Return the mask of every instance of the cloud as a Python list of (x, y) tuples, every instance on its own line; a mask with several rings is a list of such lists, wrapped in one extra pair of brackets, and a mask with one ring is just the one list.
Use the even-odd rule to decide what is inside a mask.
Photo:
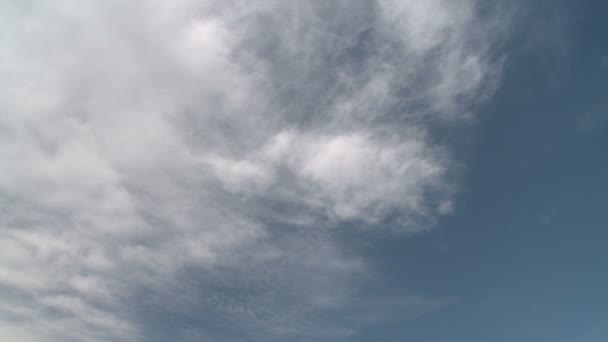
[[(480, 13), (474, 1), (334, 1), (291, 2), (203, 1), (82, 2), (63, 0), (51, 3), (10, 1), (1, 5), (3, 28), (1, 43), (0, 146), (0, 283), (4, 305), (0, 309), (0, 317), (10, 328), (0, 328), (1, 333), (36, 340), (81, 341), (154, 339), (166, 332), (184, 338), (270, 340), (281, 338), (330, 338), (355, 333), (355, 326), (331, 324), (313, 317), (346, 306), (367, 268), (365, 261), (344, 245), (334, 230), (390, 229), (411, 233), (423, 231), (450, 208), (456, 185), (452, 180), (455, 162), (446, 147), (434, 141), (430, 130), (433, 125), (455, 125), (470, 119), (476, 105), (490, 95), (500, 75), (500, 58), (490, 53), (499, 39), (502, 21)], [(157, 322), (178, 316), (185, 320), (160, 331)]]
[[(426, 215), (432, 209), (425, 205), (423, 191), (444, 186), (440, 178), (446, 171), (441, 163), (444, 157), (441, 152), (426, 145), (415, 138), (403, 141), (382, 141), (381, 137), (374, 138), (366, 132), (357, 131), (346, 133), (326, 135), (314, 135), (298, 133), (293, 131), (281, 131), (259, 149), (244, 159), (230, 160), (213, 157), (207, 162), (222, 184), (230, 191), (265, 196), (280, 197), (285, 201), (305, 202), (298, 204), (323, 215), (334, 221), (358, 220), (370, 223), (379, 223), (393, 211), (399, 211), (403, 220)], [(403, 229), (415, 230), (420, 226), (400, 222)], [(281, 180), (280, 174), (289, 175)]]

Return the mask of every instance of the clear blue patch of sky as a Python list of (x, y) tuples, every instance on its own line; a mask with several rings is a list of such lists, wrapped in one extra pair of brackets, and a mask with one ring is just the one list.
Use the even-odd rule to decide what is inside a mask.
[(376, 240), (369, 252), (379, 273), (378, 290), (391, 294), (412, 293), (435, 298), (453, 299), (452, 303), (432, 313), (413, 320), (397, 319), (365, 330), (353, 340), (360, 341), (481, 342), (535, 342), (539, 341), (570, 342), (591, 342), (608, 341), (608, 22), (608, 4), (604, 1), (540, 2), (529, 11), (520, 36), (514, 40), (499, 91), (482, 109), (471, 140), (458, 150), (466, 169), (456, 212), (444, 220), (428, 234), (400, 239), (389, 238)]

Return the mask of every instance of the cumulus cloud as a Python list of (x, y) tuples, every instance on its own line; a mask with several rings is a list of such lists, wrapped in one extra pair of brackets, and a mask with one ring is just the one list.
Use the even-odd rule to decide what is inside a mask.
[[(476, 105), (490, 95), (500, 75), (500, 57), (491, 53), (498, 42), (502, 20), (480, 10), (474, 1), (223, 1), (107, 1), (89, 2), (8, 1), (0, 5), (0, 20), (4, 23), (0, 41), (0, 112), (0, 282), (2, 300), (0, 334), (16, 339), (53, 341), (152, 340), (168, 332), (184, 340), (336, 338), (356, 331), (350, 324), (329, 324), (313, 317), (348, 306), (357, 280), (366, 270), (365, 262), (341, 243), (334, 230), (385, 229), (413, 233), (428, 229), (438, 217), (450, 211), (454, 188), (450, 148), (433, 141), (431, 127), (455, 125), (470, 119)], [(156, 325), (179, 316), (196, 324)]]

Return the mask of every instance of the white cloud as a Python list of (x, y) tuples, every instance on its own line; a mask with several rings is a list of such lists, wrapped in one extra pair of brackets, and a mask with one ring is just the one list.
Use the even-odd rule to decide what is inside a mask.
[[(486, 87), (496, 82), (500, 64), (489, 53), (495, 39), (491, 20), (480, 18), (472, 1), (289, 2), (203, 1), (82, 2), (65, 0), (56, 2), (5, 2), (0, 9), (3, 30), (0, 42), (0, 113), (0, 286), (7, 289), (0, 297), (13, 304), (0, 307), (0, 333), (18, 340), (143, 340), (153, 327), (143, 310), (150, 304), (157, 310), (206, 312), (207, 323), (221, 330), (220, 318), (243, 325), (234, 334), (247, 334), (247, 327), (257, 327), (257, 340), (271, 340), (279, 336), (310, 336), (310, 329), (320, 332), (314, 338), (353, 333), (353, 327), (330, 325), (311, 318), (321, 311), (346, 305), (356, 276), (365, 270), (365, 262), (344, 247), (328, 228), (349, 222), (353, 229), (387, 226), (406, 232), (422, 231), (452, 206), (451, 160), (447, 148), (432, 142), (426, 123), (440, 124), (468, 118), (473, 105), (487, 95)], [(203, 329), (190, 333), (218, 341), (223, 338)], [(154, 293), (152, 304), (140, 301), (141, 293)], [(183, 290), (185, 300), (172, 295)], [(475, 33), (483, 24), (484, 34)]]
[[(373, 137), (365, 131), (319, 135), (303, 134), (293, 131), (281, 131), (251, 155), (242, 160), (210, 159), (209, 163), (222, 184), (230, 191), (241, 191), (250, 194), (254, 189), (259, 195), (277, 197), (285, 193), (294, 193), (291, 197), (281, 199), (298, 202), (308, 210), (317, 211), (335, 220), (359, 220), (369, 223), (378, 223), (394, 211), (398, 211), (405, 221), (417, 216), (432, 216), (432, 212), (440, 209), (430, 207), (425, 201), (425, 190), (449, 191), (449, 186), (442, 180), (446, 172), (444, 164), (448, 158), (438, 150), (427, 145), (423, 137), (416, 133), (406, 141), (392, 141)], [(415, 221), (409, 225), (404, 221), (399, 225), (402, 229), (417, 230), (425, 226)], [(281, 180), (279, 174), (285, 175)]]

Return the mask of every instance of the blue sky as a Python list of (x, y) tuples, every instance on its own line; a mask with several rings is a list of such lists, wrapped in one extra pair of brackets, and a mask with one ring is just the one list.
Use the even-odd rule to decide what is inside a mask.
[(599, 1), (334, 1), (132, 1), (59, 1), (0, 2), (0, 20), (5, 28), (0, 35), (0, 149), (0, 341), (229, 341), (598, 342), (608, 340), (608, 201), (604, 195), (608, 190), (608, 55), (606, 5)]
[[(522, 29), (522, 40), (529, 39), (530, 29), (545, 19), (561, 33), (559, 45), (550, 44), (529, 49), (515, 43), (499, 90), (483, 108), (471, 142), (463, 149), (467, 167), (463, 207), (438, 225), (430, 234), (405, 241), (385, 241), (372, 254), (379, 253), (395, 292), (404, 287), (436, 296), (452, 297), (457, 299), (446, 308), (412, 321), (392, 324), (365, 333), (358, 341), (368, 341), (378, 337), (387, 341), (604, 341), (608, 333), (607, 287), (606, 222), (608, 161), (604, 155), (608, 145), (606, 97), (608, 70), (603, 62), (608, 46), (603, 39), (608, 28), (601, 14), (606, 8), (601, 2), (585, 1), (580, 3), (544, 4), (530, 14), (531, 23)], [(553, 12), (554, 18), (542, 16), (546, 11)], [(584, 122), (591, 117), (594, 123), (588, 126)], [(546, 6), (563, 6), (553, 10)]]

